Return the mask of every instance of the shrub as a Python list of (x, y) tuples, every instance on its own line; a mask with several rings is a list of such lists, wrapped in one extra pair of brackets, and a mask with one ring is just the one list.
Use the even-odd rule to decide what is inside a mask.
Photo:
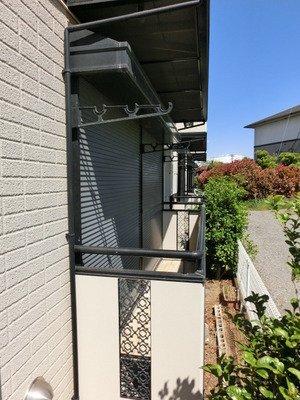
[[(217, 365), (209, 364), (202, 368), (218, 377), (218, 385), (206, 397), (213, 400), (230, 399), (236, 400), (257, 399), (293, 400), (300, 399), (300, 327), (299, 298), (291, 298), (293, 312), (289, 311), (281, 318), (267, 318), (265, 303), (269, 297), (265, 295), (261, 296), (253, 293), (246, 300), (255, 306), (257, 317), (253, 324), (241, 313), (234, 316), (228, 314), (245, 338), (244, 343), (239, 343), (242, 354), (240, 363), (235, 364), (232, 357), (219, 357)], [(279, 195), (270, 198), (269, 203), (282, 224), (286, 238), (286, 242), (289, 246), (290, 258), (287, 264), (292, 270), (292, 278), (293, 282), (300, 279), (300, 195), (291, 205), (292, 214), (279, 212), (283, 201), (283, 196)], [(294, 287), (296, 295), (298, 290)]]
[(300, 155), (299, 153), (283, 152), (281, 152), (278, 158), (281, 163), (286, 166), (292, 165), (299, 166), (300, 166)]
[(265, 199), (273, 193), (274, 187), (273, 187), (276, 176), (276, 169), (274, 168), (266, 168), (262, 170), (261, 170), (258, 175), (257, 186), (257, 194), (259, 198), (263, 198)]
[(232, 163), (218, 165), (213, 168), (209, 170), (201, 170), (201, 174), (198, 178), (199, 186), (204, 187), (208, 180), (208, 179), (216, 177), (225, 176), (229, 176), (233, 178), (239, 185), (245, 189), (244, 197), (249, 198), (254, 198), (257, 193), (257, 184), (259, 176), (260, 169), (256, 162), (248, 158), (244, 158), (243, 160), (237, 160)]
[(285, 196), (289, 198), (293, 196), (300, 191), (300, 171), (298, 167), (292, 165), (290, 166), (286, 166), (279, 164), (276, 168), (276, 174), (275, 178), (273, 182), (273, 194), (280, 194)]
[(234, 323), (245, 337), (245, 343), (239, 343), (242, 354), (241, 361), (235, 365), (232, 357), (220, 357), (217, 365), (208, 364), (203, 369), (218, 377), (218, 384), (206, 398), (214, 400), (229, 399), (237, 400), (256, 399), (296, 400), (300, 398), (300, 360), (299, 356), (300, 336), (300, 315), (296, 310), (299, 304), (296, 300), (292, 302), (295, 312), (289, 312), (280, 319), (266, 317), (264, 304), (268, 296), (261, 296), (253, 293), (245, 300), (254, 304), (258, 318), (253, 325), (249, 321), (244, 314), (229, 315)]
[(243, 189), (238, 187), (236, 183), (228, 177), (218, 177), (220, 178), (210, 179), (205, 186), (206, 219), (206, 238), (207, 254), (206, 256), (208, 269), (215, 272), (219, 275), (221, 270), (229, 271), (233, 274), (236, 270), (238, 257), (238, 247), (237, 240), (242, 238), (247, 225), (247, 213), (245, 208), (242, 203), (242, 198), (244, 193)]
[(248, 233), (244, 235), (241, 241), (243, 245), (243, 246), (251, 260), (254, 261), (258, 253), (258, 247), (252, 240), (249, 233)]
[(208, 171), (216, 167), (217, 166), (219, 166), (223, 164), (222, 162), (212, 160), (212, 161), (209, 162), (206, 168), (207, 172)]
[(300, 191), (300, 168), (294, 165), (286, 166), (280, 163), (273, 168), (269, 168), (261, 169), (255, 161), (246, 158), (241, 161), (237, 160), (229, 164), (218, 165), (209, 170), (202, 168), (197, 171), (201, 174), (197, 177), (199, 184), (198, 186), (203, 188), (210, 178), (217, 178), (221, 176), (229, 176), (241, 187), (245, 189), (244, 199), (266, 198), (270, 195), (275, 194), (281, 194), (288, 198), (293, 196)]
[(277, 158), (276, 156), (272, 156), (265, 150), (257, 150), (255, 153), (258, 165), (263, 169), (266, 168), (272, 168), (276, 166), (277, 162)]
[[(279, 221), (283, 226), (283, 230), (286, 237), (286, 243), (289, 245), (290, 259), (287, 264), (292, 270), (292, 281), (299, 280), (300, 282), (300, 195), (299, 193), (294, 202), (290, 202), (290, 207), (291, 211), (283, 213), (280, 209), (284, 203), (284, 197), (280, 195), (270, 197), (268, 201), (269, 205), (275, 213)], [(298, 290), (295, 287), (296, 295)], [(300, 332), (300, 325), (299, 327), (299, 334)]]
[(293, 196), (299, 192), (300, 188), (300, 172), (298, 167), (294, 166), (285, 166), (280, 164), (273, 168), (267, 168), (261, 171), (259, 175), (257, 190), (258, 196), (261, 198), (266, 198), (271, 195), (275, 195), (279, 194), (289, 198)]

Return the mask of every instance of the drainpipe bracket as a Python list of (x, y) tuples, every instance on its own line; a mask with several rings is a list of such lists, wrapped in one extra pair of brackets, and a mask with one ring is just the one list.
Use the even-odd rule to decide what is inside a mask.
[[(70, 239), (75, 237), (75, 235), (73, 232), (72, 234), (68, 233), (65, 235), (67, 242), (70, 242)], [(74, 400), (76, 400), (75, 398)]]

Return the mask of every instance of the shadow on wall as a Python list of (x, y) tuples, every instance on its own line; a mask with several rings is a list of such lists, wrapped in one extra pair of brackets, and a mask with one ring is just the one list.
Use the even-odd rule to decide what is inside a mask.
[(203, 398), (202, 394), (198, 391), (194, 393), (195, 382), (193, 379), (189, 384), (189, 378), (183, 379), (177, 378), (176, 383), (176, 388), (174, 389), (172, 394), (169, 393), (168, 384), (168, 382), (165, 382), (163, 389), (158, 393), (160, 399), (169, 400), (202, 400)]

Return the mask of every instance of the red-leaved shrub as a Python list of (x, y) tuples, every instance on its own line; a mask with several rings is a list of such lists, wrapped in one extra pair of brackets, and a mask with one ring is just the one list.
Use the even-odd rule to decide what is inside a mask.
[(202, 189), (210, 178), (221, 176), (229, 176), (236, 181), (237, 184), (245, 189), (247, 193), (246, 198), (254, 198), (257, 196), (260, 198), (266, 198), (270, 195), (281, 194), (289, 198), (300, 191), (300, 168), (292, 165), (290, 166), (284, 166), (282, 163), (273, 168), (267, 168), (262, 170), (255, 161), (247, 158), (241, 160), (237, 160), (229, 164), (222, 164), (218, 165), (207, 171), (205, 166), (197, 169), (199, 187)]
[(273, 194), (281, 194), (287, 197), (291, 197), (300, 191), (300, 168), (292, 165), (288, 166), (284, 166), (283, 164), (280, 164), (275, 168), (276, 174), (273, 181)]

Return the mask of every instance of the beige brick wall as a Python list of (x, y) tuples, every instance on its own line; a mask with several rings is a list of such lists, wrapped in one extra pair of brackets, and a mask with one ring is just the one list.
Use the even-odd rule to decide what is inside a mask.
[(72, 348), (69, 275), (68, 270), (68, 248), (65, 236), (67, 229), (67, 197), (64, 81), (62, 75), (64, 59), (63, 36), (64, 28), (68, 23), (68, 15), (58, 0), (0, 0), (0, 7), (0, 358), (0, 400), (23, 400), (27, 389), (34, 378), (41, 375), (52, 384), (56, 400), (70, 400), (73, 393), (72, 370)]

